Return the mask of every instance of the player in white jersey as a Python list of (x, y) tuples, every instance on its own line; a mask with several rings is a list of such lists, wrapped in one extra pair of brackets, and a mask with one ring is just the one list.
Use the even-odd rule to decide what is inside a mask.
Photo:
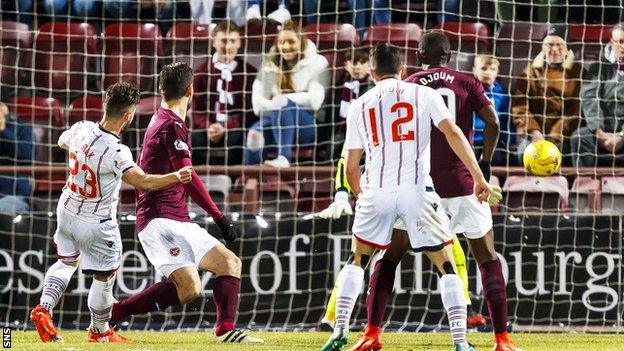
[[(448, 315), (451, 333), (456, 344), (461, 346), (460, 350), (474, 350), (466, 341), (466, 305), (461, 278), (457, 274), (450, 244), (453, 240), (447, 217), (440, 206), (440, 198), (434, 191), (429, 173), (430, 165), (430, 137), (433, 124), (443, 133), (452, 149), (466, 166), (475, 180), (475, 194), (480, 201), (487, 200), (492, 190), (485, 180), (469, 143), (461, 131), (455, 124), (440, 94), (431, 88), (401, 81), (400, 77), (403, 70), (399, 48), (389, 44), (378, 44), (371, 55), (371, 72), (377, 85), (352, 103), (347, 116), (347, 134), (345, 143), (348, 150), (346, 172), (348, 181), (358, 199), (353, 226), (352, 256), (339, 275), (336, 315), (334, 331), (321, 351), (340, 350), (347, 342), (350, 316), (363, 284), (364, 270), (375, 250), (389, 247), (394, 223), (399, 217), (405, 223), (412, 249), (425, 251), (441, 275), (440, 284), (443, 304)], [(364, 152), (366, 156), (364, 175), (360, 174), (360, 161)]]
[(122, 250), (122, 244), (116, 214), (122, 180), (141, 190), (155, 190), (171, 186), (179, 182), (186, 183), (191, 180), (191, 167), (164, 175), (146, 175), (134, 162), (129, 148), (120, 142), (120, 135), (132, 122), (139, 99), (139, 91), (129, 83), (117, 83), (107, 89), (104, 104), (104, 115), (100, 123), (86, 121), (78, 122), (60, 136), (58, 145), (69, 152), (69, 174), (57, 207), (57, 228), (53, 238), (59, 260), (47, 270), (39, 305), (32, 310), (30, 316), (43, 342), (58, 342), (62, 340), (52, 321), (51, 315), (77, 267), (79, 258), (84, 273), (94, 275), (88, 298), (88, 304), (91, 314), (91, 323), (87, 340), (91, 342), (128, 342), (126, 338), (116, 334), (108, 324), (114, 299), (112, 293), (115, 272), (120, 265)]

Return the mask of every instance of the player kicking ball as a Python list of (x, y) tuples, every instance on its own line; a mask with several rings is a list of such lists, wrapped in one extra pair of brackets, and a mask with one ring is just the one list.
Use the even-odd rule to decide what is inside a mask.
[(53, 238), (59, 259), (46, 271), (40, 303), (31, 311), (30, 316), (42, 341), (47, 342), (63, 342), (62, 338), (53, 324), (52, 311), (58, 303), (78, 265), (79, 256), (84, 274), (93, 274), (93, 279), (87, 301), (91, 316), (87, 340), (91, 342), (130, 342), (126, 337), (116, 334), (109, 324), (114, 299), (112, 294), (115, 272), (121, 263), (122, 243), (116, 214), (122, 180), (142, 191), (152, 191), (191, 181), (191, 168), (187, 167), (161, 175), (147, 175), (134, 162), (129, 148), (120, 143), (120, 136), (132, 122), (139, 99), (139, 91), (129, 83), (117, 83), (107, 89), (103, 107), (104, 115), (99, 124), (87, 121), (78, 122), (59, 136), (58, 145), (69, 152), (69, 176), (57, 206), (57, 228)]
[[(466, 301), (464, 297), (462, 279), (458, 276), (451, 247), (453, 237), (449, 229), (448, 218), (440, 205), (440, 199), (434, 190), (429, 172), (430, 168), (430, 137), (433, 124), (441, 131), (454, 152), (465, 165), (475, 181), (473, 190), (478, 202), (486, 201), (492, 193), (480, 169), (469, 142), (453, 121), (453, 116), (445, 105), (441, 95), (433, 89), (401, 81), (400, 77), (403, 70), (399, 48), (388, 44), (381, 44), (376, 46), (371, 57), (371, 73), (376, 83), (375, 87), (353, 102), (347, 116), (347, 135), (345, 143), (348, 150), (346, 172), (348, 182), (358, 198), (353, 226), (352, 256), (338, 277), (336, 305), (336, 323), (333, 332), (321, 351), (339, 350), (346, 345), (351, 314), (355, 303), (362, 289), (365, 268), (376, 249), (385, 249), (391, 246), (392, 227), (399, 217), (407, 227), (409, 245), (415, 250), (425, 251), (441, 275), (440, 281), (442, 301), (447, 314), (455, 349), (464, 351), (475, 350), (466, 340)], [(365, 152), (366, 158), (364, 175), (360, 175), (359, 162)], [(372, 349), (379, 349), (382, 345), (372, 345)]]
[[(186, 194), (190, 195), (194, 202), (211, 215), (218, 226), (224, 239), (229, 242), (237, 238), (236, 230), (213, 201), (197, 174), (193, 171), (191, 183), (181, 184), (159, 191), (149, 192), (140, 191), (137, 196), (137, 211), (136, 228), (140, 242), (150, 263), (167, 278), (130, 297), (113, 305), (112, 318), (114, 324), (132, 315), (142, 314), (165, 309), (170, 306), (189, 303), (200, 296), (201, 284), (198, 270), (212, 272), (215, 276), (213, 294), (217, 317), (214, 330), (217, 341), (231, 343), (263, 343), (261, 339), (248, 336), (245, 331), (233, 328), (239, 301), (241, 262), (239, 258), (203, 228), (191, 222), (186, 200)], [(191, 166), (191, 147), (189, 131), (185, 122), (193, 95), (193, 71), (186, 63), (174, 63), (163, 67), (159, 80), (159, 90), (163, 99), (160, 107), (152, 118), (146, 131), (138, 163), (149, 174), (163, 174)]]

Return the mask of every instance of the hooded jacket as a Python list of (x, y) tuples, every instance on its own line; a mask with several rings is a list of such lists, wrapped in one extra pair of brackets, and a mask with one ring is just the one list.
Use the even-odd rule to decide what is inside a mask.
[[(284, 95), (298, 105), (313, 111), (318, 111), (322, 106), (325, 99), (326, 89), (329, 83), (328, 62), (324, 56), (318, 54), (316, 47), (312, 41), (308, 40), (306, 49), (302, 58), (292, 69), (292, 76), (294, 84), (294, 92), (285, 94)], [(278, 77), (280, 68), (265, 56), (263, 64), (253, 84), (252, 95), (252, 102), (253, 110), (256, 115), (261, 116), (264, 112), (273, 110), (271, 100), (274, 96), (281, 94), (278, 87)], [(272, 48), (272, 53), (276, 49)]]
[(536, 130), (557, 140), (562, 141), (562, 136), (568, 136), (577, 129), (580, 123), (580, 101), (579, 96), (581, 84), (582, 65), (575, 61), (573, 52), (569, 50), (563, 63), (558, 67), (548, 65), (545, 60), (545, 55), (541, 53), (528, 65), (516, 83), (512, 96), (511, 114), (518, 134), (529, 133)]
[(599, 128), (606, 132), (615, 133), (620, 132), (624, 127), (624, 70), (618, 68), (617, 61), (609, 43), (604, 50), (604, 54), (601, 61), (594, 64), (589, 68), (588, 78), (583, 83), (581, 91), (583, 113), (588, 129), (595, 133)]

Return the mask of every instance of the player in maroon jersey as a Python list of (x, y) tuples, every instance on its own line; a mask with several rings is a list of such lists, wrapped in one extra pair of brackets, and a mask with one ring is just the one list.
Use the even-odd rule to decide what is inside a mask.
[[(431, 138), (431, 148), (432, 160), (430, 173), (436, 190), (442, 199), (442, 205), (451, 218), (451, 229), (454, 234), (462, 233), (468, 240), (469, 246), (479, 266), (484, 294), (494, 329), (495, 343), (495, 351), (516, 351), (521, 349), (514, 346), (508, 335), (507, 328), (508, 317), (506, 287), (501, 265), (494, 249), (494, 235), (490, 208), (487, 203), (479, 204), (473, 194), (473, 180), (466, 168), (454, 154), (441, 132), (433, 128)], [(479, 164), (487, 180), (491, 176), (490, 163), (498, 137), (499, 129), (498, 119), (495, 111), (485, 94), (482, 84), (475, 77), (445, 67), (451, 56), (449, 39), (442, 33), (434, 31), (426, 34), (422, 39), (419, 49), (419, 59), (426, 68), (410, 76), (406, 81), (428, 86), (435, 89), (445, 98), (448, 108), (455, 117), (455, 122), (461, 129), (469, 141), (473, 127), (473, 112), (477, 112), (481, 119), (485, 121), (483, 154)], [(384, 317), (387, 302), (392, 292), (396, 268), (404, 254), (409, 248), (409, 241), (405, 237), (404, 240), (393, 240), (391, 246), (377, 263), (369, 284), (370, 289), (366, 300), (368, 321), (364, 335), (349, 351), (374, 350), (370, 346), (380, 345), (381, 323)]]
[[(188, 303), (200, 296), (201, 286), (198, 270), (211, 272), (216, 276), (213, 289), (213, 300), (216, 306), (217, 319), (214, 330), (217, 340), (223, 342), (262, 343), (261, 339), (248, 336), (245, 331), (233, 328), (239, 301), (241, 263), (240, 259), (204, 229), (190, 221), (186, 200), (187, 193), (193, 201), (209, 213), (220, 228), (223, 238), (227, 241), (236, 240), (237, 231), (212, 200), (200, 178), (193, 169), (192, 182), (149, 193), (137, 192), (137, 214), (136, 227), (141, 244), (148, 258), (155, 268), (166, 276), (167, 280), (153, 285), (145, 290), (113, 305), (112, 320), (117, 322), (129, 316), (165, 309), (170, 306)], [(150, 121), (137, 162), (148, 174), (163, 174), (191, 165), (191, 144), (185, 118), (193, 96), (193, 71), (186, 63), (175, 63), (166, 66), (161, 70), (159, 87), (163, 102)]]

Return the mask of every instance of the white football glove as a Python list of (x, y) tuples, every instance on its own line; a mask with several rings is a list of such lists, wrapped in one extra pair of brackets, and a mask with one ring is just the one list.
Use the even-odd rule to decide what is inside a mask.
[(344, 214), (352, 215), (353, 211), (351, 205), (349, 201), (349, 196), (348, 192), (344, 191), (337, 191), (334, 196), (334, 200), (328, 207), (317, 214), (318, 217), (327, 219), (331, 218), (336, 220)]
[(502, 195), (502, 191), (500, 187), (495, 185), (491, 185), (493, 191), (492, 192), (487, 201), (490, 205), (497, 205), (499, 204), (503, 197)]

